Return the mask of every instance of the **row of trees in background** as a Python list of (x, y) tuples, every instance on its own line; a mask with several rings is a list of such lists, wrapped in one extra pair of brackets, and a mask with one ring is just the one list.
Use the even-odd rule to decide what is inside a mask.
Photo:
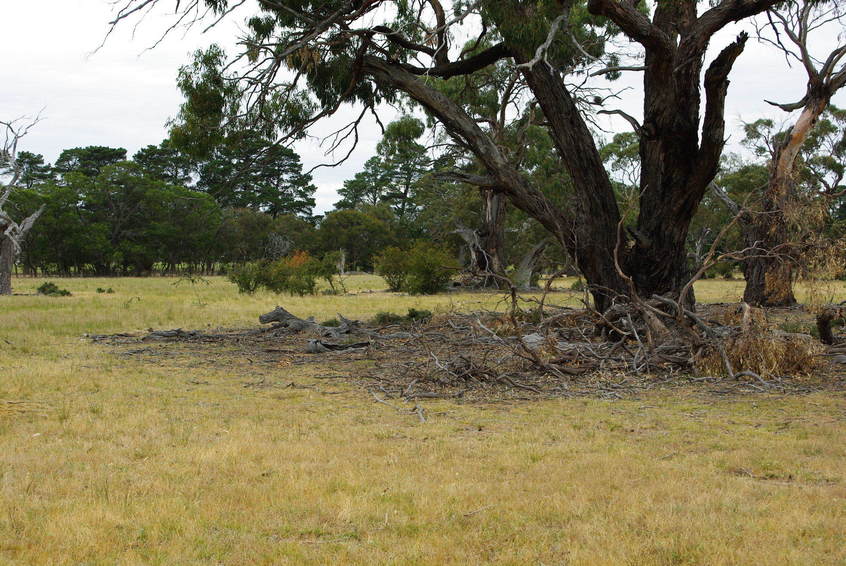
[[(318, 263), (308, 263), (309, 281), (321, 279), (320, 261), (343, 254), (342, 270), (380, 270), (399, 291), (407, 272), (396, 267), (413, 256), (405, 252), (419, 242), (437, 242), (439, 253), (450, 252), (457, 262), (443, 260), (454, 276), (460, 266), (468, 281), (496, 286), (514, 283), (522, 289), (536, 283), (541, 271), (575, 270), (537, 222), (495, 195), (455, 177), (456, 162), (449, 156), (434, 159), (423, 143), (426, 130), (421, 120), (405, 115), (387, 126), (375, 156), (339, 192), (342, 199), (324, 217), (313, 216), (313, 186), (293, 150), (257, 141), (259, 136), (243, 136), (234, 146), (214, 147), (208, 160), (200, 163), (169, 140), (140, 150), (129, 161), (124, 149), (95, 146), (64, 150), (52, 166), (41, 156), (22, 151), (17, 154), (17, 190), (7, 196), (7, 208), (23, 218), (39, 213), (38, 230), (27, 233), (20, 264), (28, 273), (98, 275), (192, 272), (214, 273), (231, 266), (253, 262), (253, 266), (237, 271), (241, 277), (270, 280), (255, 269), (301, 252)], [(841, 197), (846, 159), (846, 111), (829, 107), (801, 148), (792, 206), (791, 242), (812, 246), (820, 234), (832, 240), (843, 235), (846, 213)], [(686, 248), (692, 265), (700, 261), (720, 230), (738, 213), (739, 204), (755, 200), (767, 185), (771, 161), (786, 132), (778, 130), (770, 120), (760, 120), (746, 125), (746, 157), (726, 155), (711, 193), (707, 194), (693, 222)], [(623, 132), (602, 146), (600, 154), (611, 176), (617, 201), (624, 207), (637, 192), (640, 162), (637, 136)], [(556, 177), (547, 139), (540, 138), (525, 162), (539, 183), (545, 176), (551, 185), (568, 180)], [(717, 244), (720, 253), (743, 249), (748, 238), (741, 221)], [(708, 272), (730, 274), (742, 265), (741, 257), (732, 257)], [(464, 162), (465, 174), (472, 175), (473, 161)]]
[[(39, 230), (29, 235), (22, 261), (29, 270), (105, 274), (214, 269), (222, 264), (275, 260), (301, 251), (317, 259), (341, 250), (350, 269), (372, 269), (387, 248), (405, 250), (429, 240), (457, 254), (469, 280), (481, 285), (529, 287), (542, 271), (568, 269), (583, 275), (600, 311), (619, 298), (665, 294), (687, 302), (691, 274), (718, 256), (725, 272), (741, 264), (747, 279), (747, 302), (768, 305), (792, 304), (796, 272), (834, 250), (843, 217), (843, 111), (830, 106), (831, 98), (846, 82), (846, 47), (840, 45), (821, 55), (809, 52), (808, 36), (844, 17), (836, 3), (822, 1), (726, 0), (705, 6), (694, 0), (654, 4), (606, 1), (456, 3), (452, 21), (437, 0), (412, 5), (378, 0), (356, 8), (356, 3), (304, 4), (302, 13), (266, 3), (248, 22), (242, 68), (216, 46), (199, 53), (178, 75), (185, 101), (165, 143), (143, 149), (128, 161), (124, 150), (96, 147), (69, 149), (50, 167), (38, 155), (19, 154), (20, 188), (9, 200), (22, 216), (44, 208)], [(758, 36), (803, 65), (809, 79), (805, 97), (781, 108), (802, 111), (797, 121), (782, 130), (766, 119), (747, 125), (748, 158), (724, 154), (727, 77), (749, 38), (744, 32), (708, 61), (708, 44), (720, 29), (761, 14)], [(374, 157), (342, 187), (336, 209), (321, 218), (313, 216), (315, 186), (288, 144), (347, 102), (362, 106), (360, 117), (336, 131), (330, 153), (347, 140), (357, 140), (361, 119), (384, 103), (416, 111), (385, 126)], [(567, 80), (587, 73), (614, 78), (622, 72), (644, 73), (644, 120), (606, 106), (614, 97)], [(605, 143), (592, 126), (597, 113), (621, 115), (634, 129)], [(203, 4), (223, 17), (231, 13), (225, 0), (192, 0), (189, 11)], [(469, 17), (485, 24), (463, 30), (476, 38), (462, 45), (454, 43)], [(615, 38), (628, 38), (639, 50), (616, 51)], [(137, 12), (130, 0), (114, 23)], [(371, 17), (383, 18), (382, 24), (358, 26)]]

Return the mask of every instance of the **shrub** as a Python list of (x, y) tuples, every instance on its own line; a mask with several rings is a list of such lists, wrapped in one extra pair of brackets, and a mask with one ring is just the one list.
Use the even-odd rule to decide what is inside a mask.
[(395, 313), (384, 311), (378, 312), (373, 319), (374, 323), (381, 326), (419, 322), (424, 322), (428, 320), (432, 317), (432, 312), (428, 310), (420, 310), (413, 308), (409, 308), (407, 315), (403, 316)]
[(326, 253), (320, 261), (314, 263), (315, 273), (318, 277), (326, 281), (330, 288), (330, 294), (338, 294), (338, 292), (346, 293), (346, 287), (342, 276), (343, 254), (339, 251)]
[(312, 257), (306, 252), (299, 251), (290, 256), (269, 264), (265, 271), (263, 282), (264, 286), (276, 293), (287, 293), (302, 296), (315, 293), (320, 262)]
[(228, 279), (237, 285), (241, 293), (254, 294), (261, 286), (275, 293), (285, 293), (302, 296), (315, 293), (319, 277), (326, 280), (330, 287), (329, 294), (338, 294), (338, 289), (347, 292), (340, 276), (340, 252), (327, 253), (321, 261), (300, 250), (292, 255), (273, 262), (252, 262), (233, 267), (228, 271)]
[(111, 288), (103, 289), (105, 288), (100, 288), (98, 287), (95, 291), (99, 294), (113, 294), (115, 291)]
[(420, 310), (413, 308), (409, 308), (408, 313), (406, 317), (409, 321), (414, 322), (421, 322), (429, 320), (432, 316), (432, 312), (428, 310)]
[(265, 265), (259, 262), (250, 262), (232, 267), (228, 272), (227, 277), (230, 282), (234, 283), (238, 287), (239, 293), (253, 295), (264, 282), (265, 278)]
[(578, 292), (582, 292), (586, 289), (586, 285), (585, 284), (581, 279), (578, 279), (570, 286), (570, 290)]
[(710, 278), (722, 277), (723, 279), (730, 280), (733, 278), (733, 273), (735, 269), (736, 265), (734, 262), (724, 261), (716, 264), (707, 270), (706, 275)]
[(383, 326), (398, 324), (401, 324), (405, 322), (406, 318), (398, 314), (385, 311), (377, 312), (373, 319), (373, 322), (378, 325)]
[(374, 260), (376, 272), (385, 279), (391, 291), (397, 292), (404, 289), (408, 273), (409, 265), (407, 252), (397, 247), (392, 246), (384, 249)]
[(62, 296), (71, 296), (72, 294), (68, 290), (60, 288), (53, 282), (46, 282), (37, 288), (37, 293), (42, 295), (55, 297)]
[(430, 242), (420, 241), (411, 248), (407, 254), (408, 270), (405, 282), (405, 290), (413, 294), (433, 294), (444, 290), (451, 279), (454, 272), (457, 268), (454, 258), (445, 249)]

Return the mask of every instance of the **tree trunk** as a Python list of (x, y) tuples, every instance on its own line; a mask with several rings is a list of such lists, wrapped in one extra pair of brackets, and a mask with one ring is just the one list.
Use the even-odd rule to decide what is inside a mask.
[(480, 263), (479, 267), (481, 271), (495, 275), (495, 276), (485, 278), (485, 287), (501, 287), (504, 282), (498, 277), (505, 277), (505, 266), (503, 257), (506, 211), (506, 197), (500, 193), (490, 190), (481, 190), (484, 203), (484, 210), (483, 225), (479, 232), (479, 241), (481, 249)]
[(744, 301), (753, 306), (764, 307), (790, 306), (797, 303), (792, 290), (793, 280), (793, 266), (790, 260), (779, 259), (770, 257), (755, 257), (744, 261), (743, 268), (746, 285), (744, 292)]
[(803, 145), (829, 102), (829, 97), (823, 94), (811, 97), (793, 127), (777, 149), (771, 165), (768, 185), (763, 198), (761, 213), (749, 216), (742, 225), (746, 246), (752, 250), (743, 265), (746, 282), (744, 301), (754, 306), (767, 307), (790, 306), (796, 303), (793, 288), (796, 254), (792, 247), (785, 214), (794, 196), (796, 159)]
[(514, 286), (521, 291), (526, 291), (531, 289), (537, 278), (537, 264), (546, 249), (550, 244), (550, 240), (543, 240), (534, 246), (527, 252), (518, 265), (512, 278)]
[(12, 295), (12, 283), (11, 278), (14, 264), (15, 254), (15, 250), (11, 238), (0, 234), (0, 295)]
[[(460, 145), (470, 150), (489, 174), (488, 186), (497, 187), (518, 207), (546, 228), (572, 257), (589, 284), (597, 310), (605, 311), (616, 298), (632, 293), (626, 280), (630, 277), (639, 296), (678, 295), (690, 277), (685, 246), (690, 223), (706, 189), (716, 174), (725, 139), (724, 111), (729, 72), (748, 39), (743, 33), (711, 62), (705, 75), (705, 113), (701, 116), (701, 73), (708, 44), (712, 35), (730, 23), (762, 12), (778, 0), (723, 3), (697, 17), (697, 0), (658, 2), (652, 22), (633, 3), (608, 0), (589, 0), (589, 12), (610, 18), (632, 39), (642, 44), (646, 50), (644, 123), (636, 128), (641, 144), (642, 169), (640, 210), (637, 225), (624, 230), (611, 183), (600, 157), (592, 133), (559, 72), (517, 33), (473, 58), (424, 70), (365, 54), (360, 69), (384, 87), (401, 90), (425, 107)], [(487, 65), (505, 56), (513, 56), (539, 106), (562, 163), (572, 179), (574, 195), (566, 207), (557, 206), (532, 183), (464, 109), (417, 75), (447, 78)], [(514, 3), (499, 13), (503, 30), (511, 29), (516, 18), (531, 21), (537, 17), (530, 3)], [(572, 2), (561, 2), (565, 11), (572, 7)]]

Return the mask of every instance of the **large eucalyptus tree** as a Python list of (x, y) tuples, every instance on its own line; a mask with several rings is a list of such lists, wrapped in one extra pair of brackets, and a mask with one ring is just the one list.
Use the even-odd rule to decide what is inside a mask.
[[(473, 155), (485, 172), (471, 181), (507, 196), (511, 203), (541, 223), (573, 257), (591, 287), (597, 307), (604, 310), (617, 295), (678, 294), (689, 276), (684, 245), (691, 219), (718, 167), (725, 136), (724, 110), (729, 74), (748, 38), (742, 33), (709, 61), (705, 59), (713, 36), (729, 24), (766, 11), (779, 0), (661, 1), (651, 4), (630, 0), (456, 0), (450, 5), (438, 0), (184, 0), (176, 2), (178, 18), (185, 23), (210, 13), (220, 19), (251, 3), (256, 10), (247, 21), (242, 53), (217, 73), (198, 72), (197, 79), (236, 94), (233, 114), (243, 121), (270, 121), (283, 132), (302, 129), (350, 104), (360, 113), (336, 138), (355, 139), (358, 125), (381, 104), (411, 100), (420, 105), (455, 142)], [(613, 33), (627, 37), (643, 56), (643, 65), (624, 66), (611, 59), (607, 71), (638, 70), (644, 77), (643, 124), (627, 116), (639, 136), (641, 164), (639, 213), (635, 220), (624, 222), (580, 97), (571, 79), (585, 64), (603, 58), (605, 41)], [(458, 100), (443, 91), (445, 80), (473, 76), (498, 63), (510, 66), (529, 87), (521, 113), (531, 104), (536, 124), (546, 129), (572, 182), (572, 196), (563, 207), (538, 188), (497, 140)], [(207, 96), (182, 115), (201, 124), (226, 104), (222, 97), (216, 108)], [(132, 18), (164, 0), (125, 0), (114, 23)]]

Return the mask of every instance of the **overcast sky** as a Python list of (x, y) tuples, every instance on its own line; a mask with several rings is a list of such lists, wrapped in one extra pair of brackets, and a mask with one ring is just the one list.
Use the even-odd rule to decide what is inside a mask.
[[(110, 0), (0, 0), (0, 118), (35, 114), (44, 107), (44, 121), (26, 138), (23, 149), (42, 154), (52, 163), (63, 148), (91, 145), (103, 145), (126, 148), (130, 155), (145, 145), (159, 143), (166, 135), (166, 121), (175, 115), (182, 98), (174, 85), (178, 67), (189, 61), (191, 52), (215, 42), (230, 44), (236, 32), (235, 22), (203, 34), (196, 30), (185, 35), (175, 32), (153, 51), (145, 51), (155, 40), (169, 21), (165, 14), (152, 15), (133, 36), (130, 25), (119, 29), (98, 52), (94, 53), (104, 36), (113, 10)], [(747, 49), (733, 69), (726, 118), (732, 131), (732, 144), (739, 139), (738, 125), (765, 115), (784, 121), (787, 116), (762, 102), (766, 99), (788, 102), (800, 98), (805, 82), (799, 69), (789, 70), (780, 55), (750, 39)], [(379, 129), (372, 125), (363, 129), (364, 138), (350, 160), (336, 169), (321, 168), (314, 172), (318, 213), (330, 208), (343, 181), (355, 174), (374, 151), (379, 138)], [(639, 116), (641, 103), (637, 75), (615, 84), (615, 89), (630, 84), (634, 89), (623, 94), (619, 107)], [(296, 146), (307, 169), (327, 160), (316, 141), (305, 141)], [(730, 42), (740, 29), (736, 26), (721, 33), (713, 42), (713, 49), (718, 49)], [(822, 51), (836, 40), (833, 34), (816, 39), (814, 47)], [(846, 105), (846, 92), (834, 99), (838, 105)], [(615, 122), (608, 127), (624, 129), (625, 122)], [(325, 132), (333, 129), (330, 123), (319, 128)]]

